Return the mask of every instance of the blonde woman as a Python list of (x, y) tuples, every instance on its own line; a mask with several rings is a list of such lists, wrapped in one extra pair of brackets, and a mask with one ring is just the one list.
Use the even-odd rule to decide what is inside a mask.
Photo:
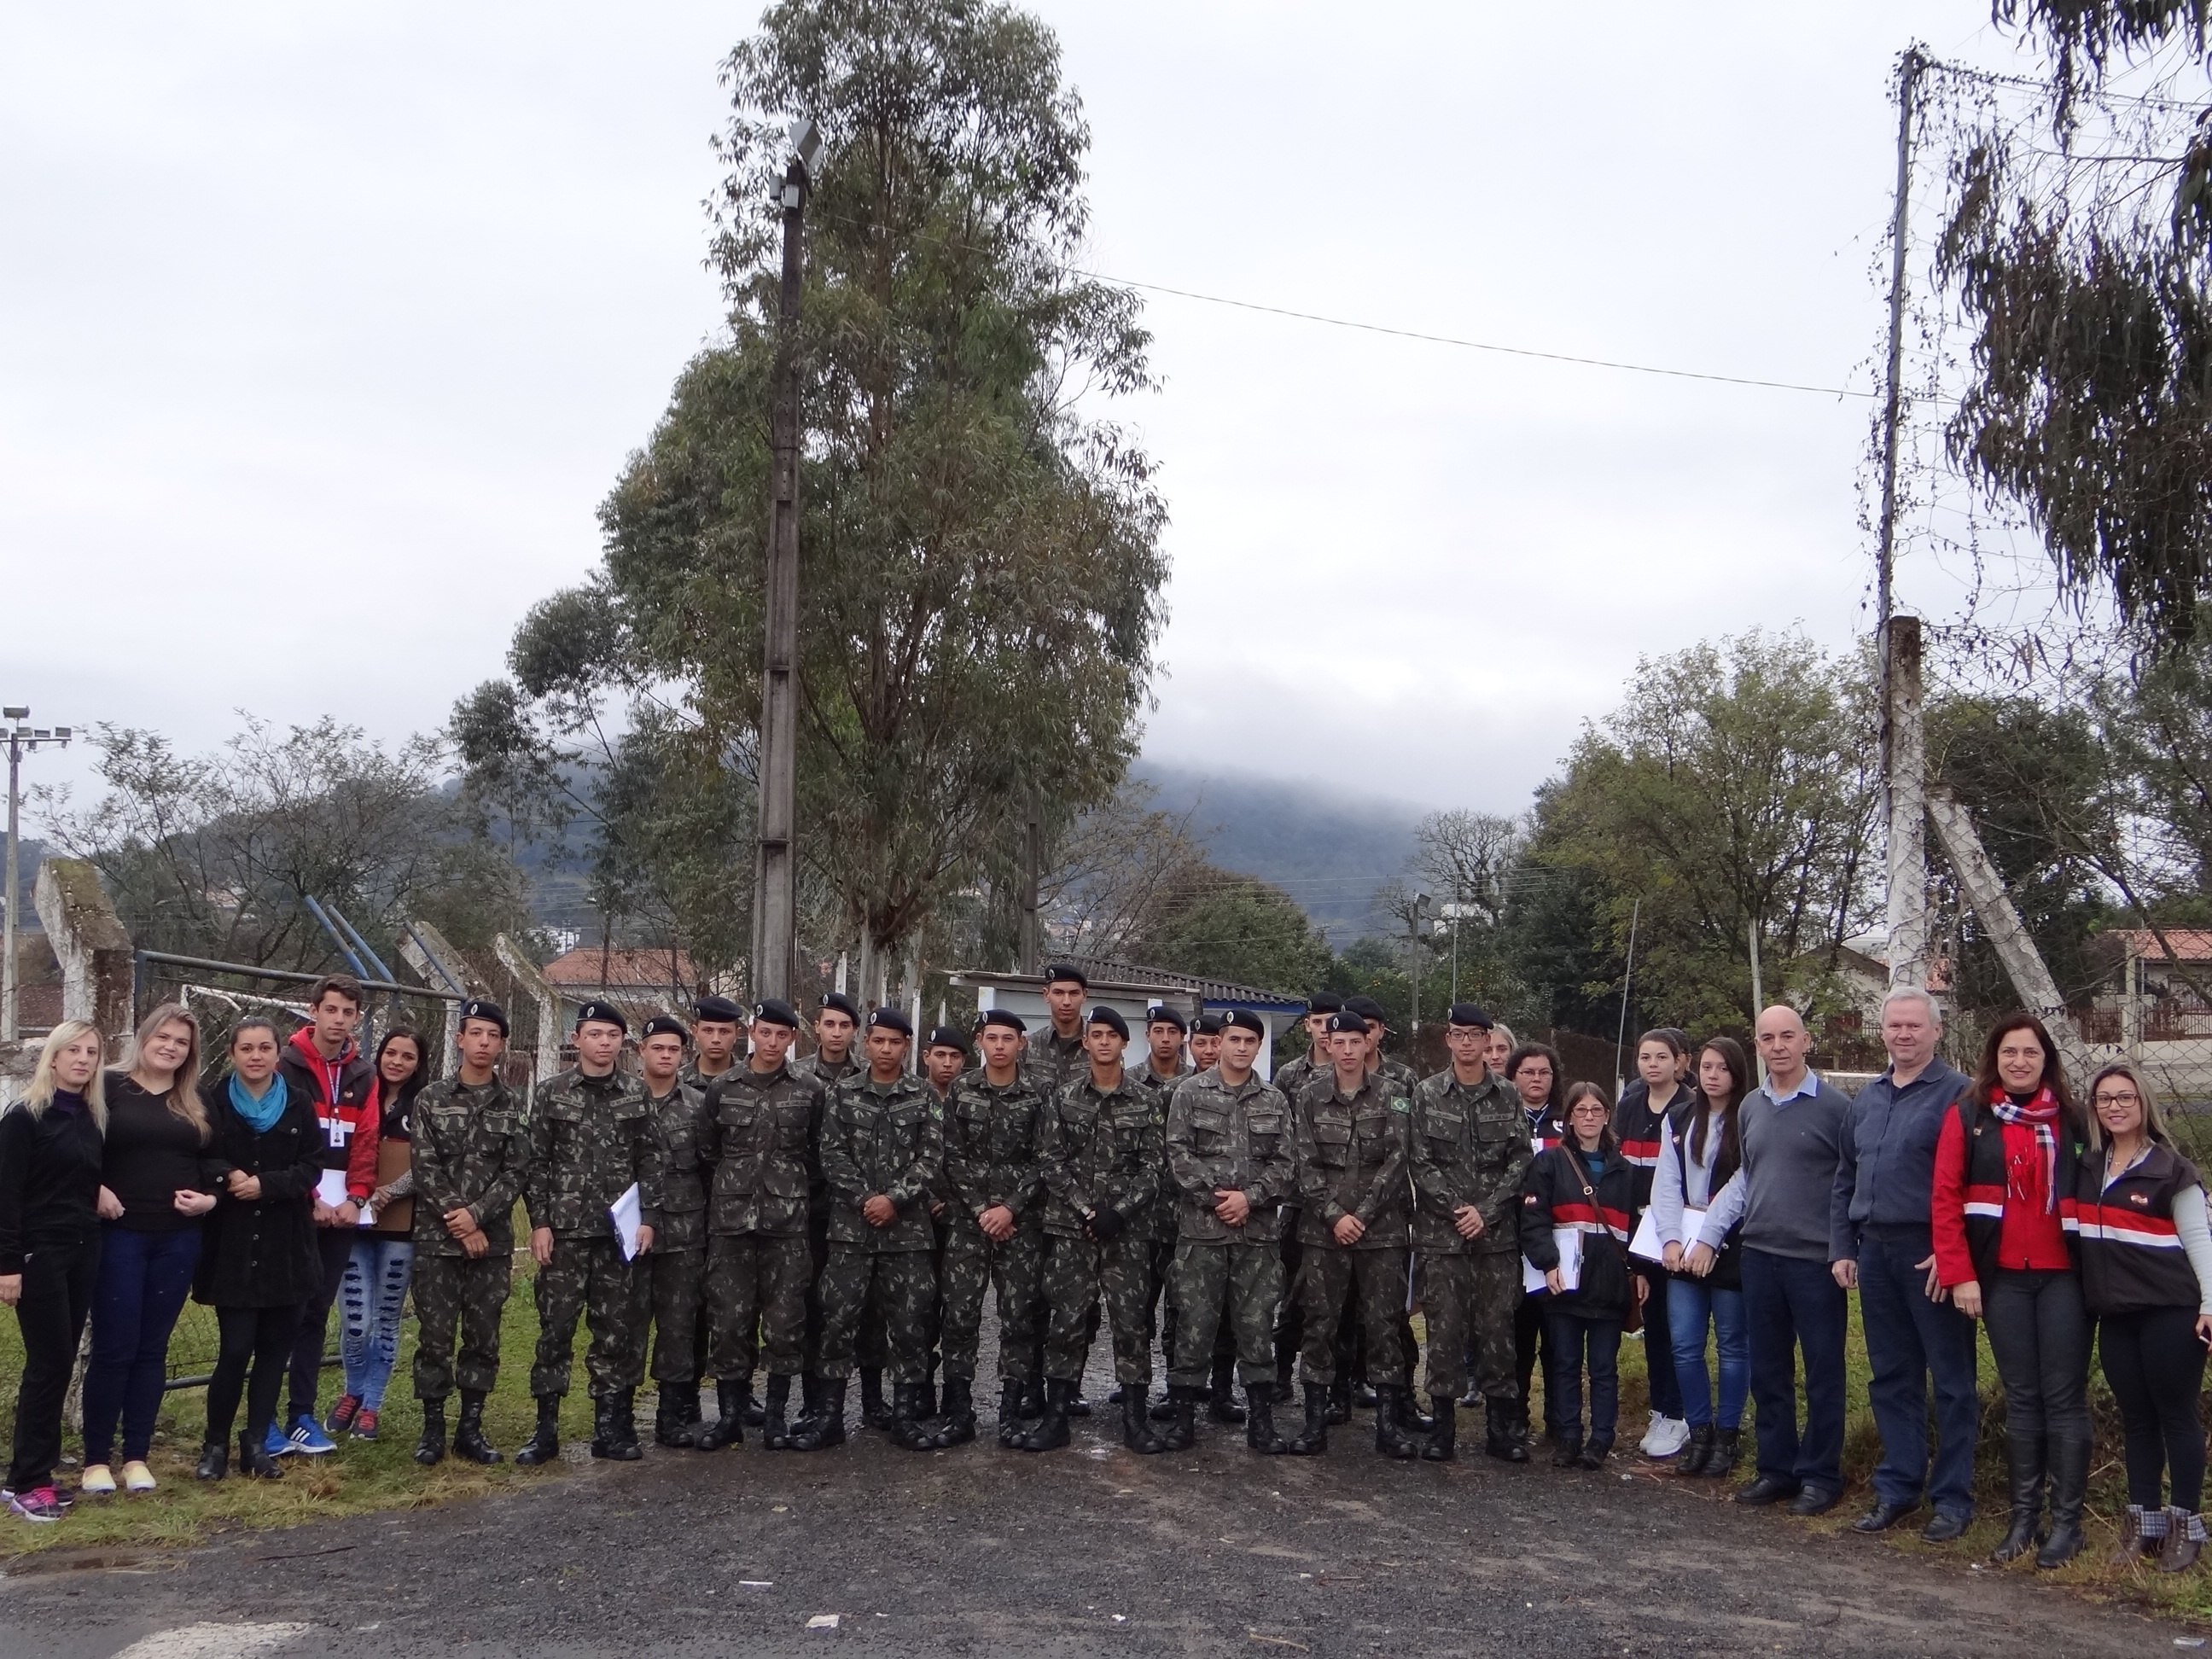
[(196, 1020), (180, 1003), (155, 1007), (141, 1022), (119, 1066), (103, 1079), (108, 1114), (100, 1195), (102, 1242), (91, 1317), (92, 1338), (83, 1389), (85, 1470), (80, 1486), (87, 1495), (112, 1493), (118, 1483), (110, 1464), (120, 1419), (124, 1486), (131, 1493), (150, 1492), (156, 1483), (146, 1460), (166, 1379), (167, 1346), (200, 1259), (204, 1217), (216, 1203), (204, 1164), (211, 1136), (209, 1114), (199, 1093), (200, 1035)]
[(60, 1452), (63, 1404), (92, 1296), (100, 1243), (97, 1218), (106, 1111), (100, 1073), (102, 1047), (98, 1030), (83, 1021), (64, 1021), (46, 1039), (27, 1094), (0, 1116), (0, 1303), (15, 1309), (24, 1352), (6, 1497), (10, 1511), (26, 1522), (57, 1522), (69, 1507), (52, 1483)]

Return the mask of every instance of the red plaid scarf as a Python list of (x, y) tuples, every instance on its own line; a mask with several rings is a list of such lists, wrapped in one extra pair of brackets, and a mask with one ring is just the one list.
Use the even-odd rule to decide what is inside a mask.
[[(1992, 1090), (1990, 1109), (2000, 1121), (2007, 1124), (2025, 1123), (2033, 1128), (2041, 1170), (2041, 1200), (2044, 1213), (2057, 1213), (2057, 1194), (2055, 1125), (2058, 1110), (2056, 1098), (2046, 1085), (2025, 1104), (2016, 1104), (2002, 1087)], [(2017, 1199), (2026, 1205), (2039, 1200), (2022, 1161), (2014, 1161), (2008, 1170), (2008, 1200)]]

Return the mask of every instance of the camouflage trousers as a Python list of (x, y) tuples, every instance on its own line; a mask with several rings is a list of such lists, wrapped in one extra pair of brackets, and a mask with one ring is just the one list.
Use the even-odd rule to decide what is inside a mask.
[(1510, 1402), (1515, 1397), (1515, 1319), (1522, 1295), (1520, 1261), (1517, 1252), (1502, 1251), (1476, 1255), (1423, 1255), (1419, 1266), (1420, 1303), (1428, 1334), (1426, 1387), (1430, 1395), (1457, 1397), (1467, 1391), (1470, 1350), (1475, 1384), (1485, 1399)]
[(777, 1237), (751, 1234), (712, 1237), (707, 1250), (706, 1289), (713, 1346), (710, 1369), (717, 1380), (737, 1382), (748, 1379), (763, 1349), (769, 1375), (795, 1376), (804, 1369), (808, 1294), (815, 1276), (808, 1241), (803, 1236)]
[(1366, 1376), (1376, 1383), (1395, 1383), (1407, 1363), (1401, 1339), (1404, 1326), (1408, 1254), (1405, 1249), (1355, 1249), (1307, 1243), (1304, 1247), (1301, 1267), (1304, 1338), (1301, 1376), (1305, 1381), (1325, 1384), (1334, 1382), (1337, 1369), (1336, 1332), (1347, 1303), (1354, 1306), (1365, 1340)]
[(654, 1330), (650, 1373), (656, 1382), (685, 1383), (697, 1381), (697, 1335), (702, 1316), (707, 1270), (707, 1250), (703, 1247), (664, 1251), (657, 1249), (646, 1256)]
[(1171, 1307), (1178, 1321), (1168, 1379), (1171, 1386), (1199, 1388), (1207, 1384), (1224, 1331), (1232, 1335), (1241, 1379), (1248, 1387), (1256, 1382), (1273, 1382), (1273, 1330), (1284, 1283), (1280, 1255), (1273, 1244), (1229, 1244), (1185, 1240), (1178, 1243), (1170, 1273)]
[(555, 1238), (551, 1261), (537, 1273), (533, 1286), (540, 1330), (531, 1377), (531, 1394), (538, 1398), (566, 1395), (570, 1386), (574, 1337), (580, 1316), (587, 1319), (592, 1338), (586, 1358), (590, 1394), (597, 1399), (635, 1389), (642, 1380), (651, 1304), (650, 1256), (625, 1262), (618, 1243), (611, 1237)]
[(1150, 1313), (1152, 1239), (1126, 1233), (1109, 1243), (1047, 1234), (1042, 1273), (1047, 1315), (1044, 1370), (1047, 1378), (1079, 1381), (1090, 1346), (1090, 1319), (1096, 1302), (1103, 1297), (1114, 1349), (1115, 1377), (1118, 1383), (1148, 1385), (1152, 1378)]
[(882, 1322), (887, 1372), (893, 1382), (919, 1383), (926, 1375), (929, 1321), (936, 1292), (933, 1259), (929, 1250), (876, 1251), (832, 1242), (817, 1289), (823, 1315), (818, 1375), (831, 1381), (848, 1377), (854, 1367), (856, 1347), (866, 1316), (872, 1309)]
[(1033, 1228), (1018, 1228), (1012, 1237), (1002, 1243), (991, 1242), (972, 1224), (951, 1230), (945, 1245), (941, 1278), (942, 1341), (945, 1376), (975, 1379), (986, 1290), (995, 1287), (999, 1322), (999, 1375), (1002, 1381), (1029, 1381), (1035, 1374), (1036, 1350), (1042, 1322), (1042, 1235)]
[[(473, 1392), (489, 1392), (495, 1385), (501, 1351), (501, 1316), (511, 1290), (511, 1255), (503, 1246), (476, 1258), (416, 1253), (412, 1288), (418, 1331), (413, 1364), (414, 1389), (418, 1400), (443, 1401), (457, 1387)], [(459, 1328), (459, 1358), (456, 1364), (454, 1338)]]

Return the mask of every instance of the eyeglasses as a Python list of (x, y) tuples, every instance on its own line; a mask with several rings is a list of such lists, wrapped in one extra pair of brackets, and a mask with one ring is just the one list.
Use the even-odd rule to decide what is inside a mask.
[(2099, 1107), (2131, 1105), (2139, 1104), (2141, 1097), (2136, 1092), (2131, 1091), (2124, 1092), (2108, 1093), (2100, 1092), (2094, 1097), (2094, 1103)]

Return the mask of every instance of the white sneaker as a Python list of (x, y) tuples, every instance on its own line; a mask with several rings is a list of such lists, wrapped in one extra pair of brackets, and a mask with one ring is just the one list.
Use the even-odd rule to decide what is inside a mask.
[(78, 1486), (82, 1492), (90, 1495), (109, 1495), (117, 1492), (116, 1483), (109, 1467), (104, 1463), (85, 1467)]
[(1679, 1454), (1687, 1443), (1690, 1432), (1686, 1420), (1654, 1414), (1650, 1430), (1641, 1445), (1645, 1455), (1662, 1461)]
[(124, 1468), (125, 1486), (127, 1492), (136, 1494), (153, 1492), (156, 1487), (156, 1480), (149, 1468), (143, 1462), (135, 1460), (126, 1462)]

